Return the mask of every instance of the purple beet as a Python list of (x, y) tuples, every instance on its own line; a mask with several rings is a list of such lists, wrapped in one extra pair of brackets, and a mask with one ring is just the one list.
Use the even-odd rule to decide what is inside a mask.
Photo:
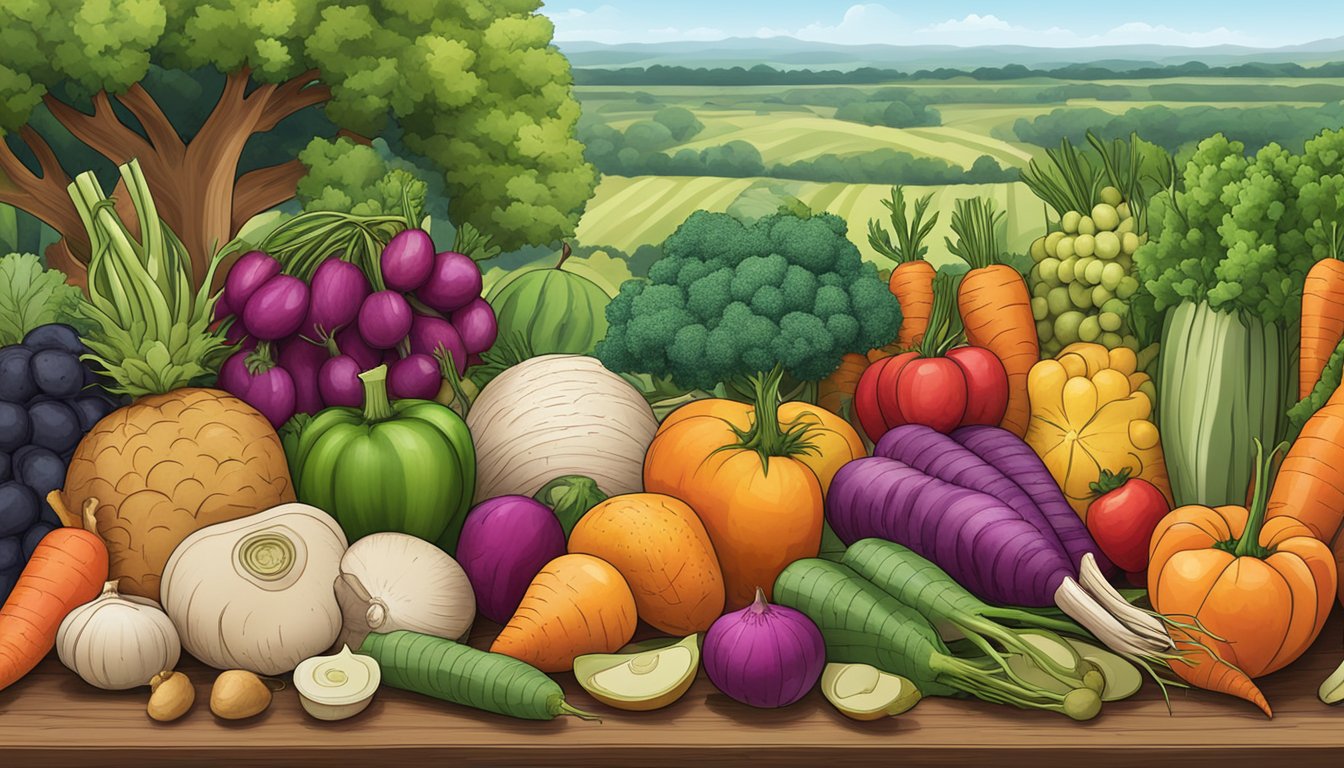
[(368, 280), (360, 269), (352, 263), (338, 259), (328, 259), (319, 266), (312, 277), (310, 305), (304, 327), (312, 340), (324, 339), (356, 321), (362, 303), (371, 290)]
[(473, 586), (478, 612), (490, 620), (500, 624), (507, 623), (517, 609), (531, 581), (547, 563), (566, 553), (566, 541), (563, 529), (556, 515), (543, 504), (525, 496), (511, 495), (487, 500), (473, 508), (465, 519), (455, 556)]
[(228, 359), (221, 368), (217, 384), (222, 388), (257, 409), (277, 429), (295, 414), (296, 392), (293, 379), (285, 369), (275, 363), (271, 356), (269, 345), (264, 345), (251, 352), (237, 352)]
[(399, 293), (393, 290), (375, 292), (365, 299), (358, 315), (358, 326), (361, 337), (372, 347), (379, 349), (389, 349), (395, 346), (406, 337), (410, 330), (412, 322), (412, 311), (406, 299)]
[(257, 289), (281, 272), (281, 265), (277, 260), (259, 251), (250, 251), (238, 259), (229, 271), (221, 300), (226, 303), (235, 313), (239, 313)]
[(250, 382), (250, 377), (246, 365), (246, 360), (251, 352), (250, 350), (241, 350), (233, 354), (221, 365), (217, 379), (217, 387), (241, 399), (245, 399)]
[(427, 232), (417, 228), (404, 230), (393, 237), (385, 247), (380, 257), (380, 268), (386, 287), (397, 291), (408, 292), (414, 291), (422, 286), (430, 275), (435, 259), (433, 242)]
[(247, 301), (242, 313), (243, 323), (252, 335), (264, 340), (279, 340), (294, 335), (301, 328), (308, 311), (309, 293), (308, 285), (299, 278), (287, 275), (277, 275), (258, 288)]
[(383, 360), (380, 351), (372, 349), (362, 338), (356, 326), (352, 325), (337, 333), (333, 341), (335, 349), (331, 350), (332, 356), (339, 355), (346, 355), (356, 361), (361, 371), (372, 370)]
[(495, 314), (489, 304), (483, 298), (476, 298), (472, 302), (452, 313), (451, 322), (461, 335), (466, 351), (470, 354), (478, 354), (487, 350), (494, 344), (497, 334), (497, 324)]
[(238, 349), (242, 351), (250, 351), (256, 347), (257, 343), (257, 339), (249, 335), (244, 325), (240, 319), (236, 318), (225, 333), (225, 340), (228, 345), (239, 345)]
[(235, 314), (235, 310), (222, 293), (215, 303), (212, 314), (213, 320), (217, 322), (223, 321)]
[(318, 379), (319, 393), (326, 406), (362, 407), (364, 400), (362, 382), (359, 377), (361, 370), (360, 364), (346, 354), (329, 359), (320, 369)]
[(468, 256), (451, 251), (437, 254), (428, 279), (416, 292), (417, 298), (435, 310), (446, 314), (466, 305), (482, 293), (482, 275), (476, 263)]
[(438, 364), (433, 357), (425, 354), (412, 354), (389, 365), (388, 386), (391, 396), (395, 399), (411, 399), (434, 400), (442, 385), (442, 378)]
[(413, 354), (422, 354), (436, 356), (441, 348), (452, 354), (454, 365), (460, 375), (465, 372), (468, 354), (459, 333), (450, 322), (441, 318), (416, 314), (409, 335), (410, 349)]
[(280, 345), (277, 361), (290, 375), (293, 380), (296, 398), (295, 403), (296, 412), (312, 415), (324, 408), (318, 385), (318, 378), (322, 367), (331, 356), (325, 347), (313, 344), (299, 337), (293, 337)]

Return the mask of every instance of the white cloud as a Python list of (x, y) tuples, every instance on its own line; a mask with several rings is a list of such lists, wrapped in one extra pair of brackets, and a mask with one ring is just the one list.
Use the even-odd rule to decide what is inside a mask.
[(543, 7), (542, 13), (551, 19), (556, 28), (555, 39), (559, 41), (590, 41), (612, 44), (632, 42), (662, 42), (688, 40), (701, 41), (721, 40), (729, 35), (721, 29), (709, 27), (680, 28), (676, 27), (662, 27), (654, 28), (643, 25), (637, 16), (632, 16), (611, 5), (602, 5), (590, 10), (575, 8), (552, 9)]
[(971, 32), (992, 30), (997, 31), (1015, 31), (1019, 30), (1003, 20), (992, 14), (983, 16), (975, 14), (970, 14), (962, 19), (951, 19), (932, 25), (929, 29), (935, 31), (956, 33), (961, 32)]

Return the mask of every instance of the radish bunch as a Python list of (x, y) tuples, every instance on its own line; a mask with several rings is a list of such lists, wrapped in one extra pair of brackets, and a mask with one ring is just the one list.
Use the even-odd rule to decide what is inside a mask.
[(355, 264), (333, 256), (319, 263), (309, 282), (284, 272), (280, 261), (258, 250), (243, 255), (230, 270), (216, 312), (221, 320), (232, 318), (228, 336), (238, 349), (221, 367), (218, 386), (258, 408), (277, 428), (298, 413), (313, 414), (327, 406), (360, 407), (364, 401), (359, 373), (387, 363), (390, 395), (394, 398), (434, 399), (439, 392), (450, 361), (458, 376), (494, 343), (497, 332), (494, 311), (481, 296), (482, 274), (472, 259), (455, 251), (436, 253), (428, 233), (413, 227), (391, 237), (378, 259), (378, 274), (370, 275)]

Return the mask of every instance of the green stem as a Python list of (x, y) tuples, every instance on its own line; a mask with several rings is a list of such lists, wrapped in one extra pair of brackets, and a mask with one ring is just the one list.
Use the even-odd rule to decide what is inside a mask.
[(453, 354), (441, 344), (436, 349), (434, 355), (439, 364), (441, 376), (449, 385), (454, 394), (455, 401), (460, 403), (461, 414), (465, 419), (471, 408), (471, 399), (463, 389), (461, 377), (456, 370)]
[(755, 451), (761, 458), (763, 470), (768, 472), (770, 458), (792, 456), (814, 449), (806, 439), (807, 427), (800, 426), (785, 430), (779, 422), (778, 409), (780, 402), (779, 389), (783, 374), (783, 366), (777, 363), (770, 373), (751, 377), (750, 382), (753, 392), (754, 417), (750, 429), (744, 431), (732, 428), (739, 438), (739, 442), (721, 449), (738, 449)]
[(365, 421), (372, 424), (390, 419), (394, 414), (387, 394), (386, 378), (388, 369), (385, 363), (358, 375), (363, 383), (365, 399), (364, 410)]
[(955, 298), (958, 278), (948, 273), (936, 274), (933, 283), (934, 301), (930, 313), (927, 329), (921, 340), (919, 351), (922, 357), (940, 357), (958, 344), (961, 333), (956, 322)]
[(1125, 484), (1129, 478), (1132, 468), (1126, 467), (1115, 473), (1102, 469), (1098, 481), (1089, 484), (1089, 488), (1095, 496), (1099, 497), (1119, 488)]
[(269, 371), (275, 367), (276, 363), (272, 354), (271, 341), (263, 341), (258, 344), (254, 351), (245, 358), (244, 364), (250, 374), (256, 376)]
[(1270, 473), (1274, 456), (1287, 445), (1282, 443), (1275, 447), (1268, 460), (1264, 457), (1263, 445), (1258, 438), (1254, 438), (1256, 454), (1255, 487), (1246, 525), (1240, 538), (1233, 542), (1228, 542), (1231, 553), (1238, 557), (1252, 556), (1259, 558), (1267, 557), (1272, 551), (1260, 545), (1259, 537), (1264, 524), (1270, 488)]

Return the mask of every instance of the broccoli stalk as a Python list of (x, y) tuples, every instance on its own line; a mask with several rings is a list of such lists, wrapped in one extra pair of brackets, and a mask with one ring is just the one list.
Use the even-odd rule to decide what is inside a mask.
[(626, 281), (606, 310), (610, 330), (595, 352), (607, 368), (617, 372), (669, 377), (680, 388), (744, 393), (743, 399), (756, 399), (764, 377), (811, 384), (835, 370), (846, 353), (863, 353), (888, 343), (896, 336), (900, 321), (899, 303), (878, 276), (875, 266), (863, 261), (855, 245), (847, 239), (845, 221), (825, 212), (805, 218), (781, 212), (747, 224), (727, 214), (700, 211), (691, 215), (662, 245), (663, 254), (650, 268), (648, 279)]

